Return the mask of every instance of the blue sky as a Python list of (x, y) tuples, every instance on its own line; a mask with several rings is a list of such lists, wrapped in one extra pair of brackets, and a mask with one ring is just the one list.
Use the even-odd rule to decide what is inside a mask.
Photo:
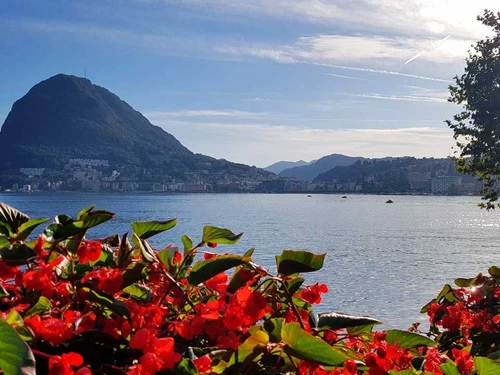
[(279, 160), (310, 160), (333, 153), (372, 157), (413, 155), (443, 157), (451, 154), (452, 134), (443, 122), (460, 109), (447, 102), (447, 88), (454, 75), (462, 73), (467, 52), (472, 44), (489, 33), (474, 19), (485, 7), (498, 11), (498, 0), (465, 1), (437, 0), (187, 0), (3, 0), (0, 9), (0, 124), (4, 120), (14, 102), (40, 81), (58, 73), (83, 76), (85, 71), (93, 83), (106, 87), (176, 137), (192, 151), (258, 166), (265, 166)]

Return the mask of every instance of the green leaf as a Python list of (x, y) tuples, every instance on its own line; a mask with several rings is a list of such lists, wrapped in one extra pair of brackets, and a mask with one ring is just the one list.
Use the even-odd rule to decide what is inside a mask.
[(500, 362), (494, 361), (485, 357), (475, 357), (474, 360), (474, 367), (477, 372), (477, 375), (496, 375), (500, 374)]
[(88, 293), (88, 298), (87, 296), (88, 301), (96, 303), (106, 308), (120, 316), (124, 316), (130, 319), (130, 314), (125, 304), (122, 302), (113, 298), (109, 298), (105, 297), (90, 289), (85, 287), (86, 288), (81, 288)]
[(458, 278), (454, 280), (455, 285), (456, 285), (459, 287), (470, 287), (472, 284), (474, 280), (474, 278)]
[(296, 357), (320, 364), (331, 366), (337, 366), (341, 365), (350, 358), (348, 355), (330, 345), (321, 339), (314, 336), (303, 330), (298, 323), (291, 323), (283, 325), (281, 334), (283, 341), (286, 345), (285, 350)]
[(488, 358), (492, 360), (500, 360), (500, 350), (498, 350), (494, 352), (488, 354)]
[(203, 229), (203, 236), (202, 241), (206, 243), (227, 244), (236, 244), (240, 238), (244, 233), (235, 234), (227, 229), (220, 228), (209, 226), (205, 226)]
[(450, 285), (446, 284), (438, 295), (436, 299), (438, 302), (453, 290), (453, 289)]
[(245, 340), (232, 355), (229, 364), (231, 365), (253, 360), (258, 356), (263, 353), (266, 348), (269, 341), (269, 336), (266, 332), (262, 331), (257, 331)]
[(25, 264), (27, 259), (34, 257), (36, 254), (32, 248), (23, 243), (15, 243), (10, 246), (0, 249), (0, 254), (1, 258), (10, 262), (14, 264)]
[(219, 274), (220, 273), (237, 266), (250, 262), (251, 258), (244, 257), (230, 254), (226, 255), (217, 256), (213, 258), (195, 263), (191, 271), (188, 276), (188, 280), (191, 284), (196, 285), (201, 283)]
[(182, 235), (181, 238), (182, 243), (184, 248), (184, 254), (185, 256), (187, 252), (193, 248), (193, 242), (191, 238), (186, 235)]
[(339, 313), (331, 312), (329, 313), (323, 313), (319, 314), (318, 323), (317, 328), (326, 327), (332, 330), (370, 325), (382, 324), (382, 322), (376, 319), (370, 317), (362, 316), (350, 315)]
[(79, 220), (84, 216), (93, 210), (95, 206), (95, 204), (93, 204), (81, 210), (76, 216), (77, 220)]
[(302, 285), (305, 280), (304, 278), (300, 277), (294, 277), (294, 278), (286, 280), (286, 285), (290, 294), (293, 295), (297, 292)]
[(7, 247), (11, 246), (10, 245), (10, 243), (9, 239), (3, 236), (0, 236), (0, 249)]
[(137, 222), (132, 223), (133, 232), (141, 239), (146, 239), (160, 233), (168, 230), (174, 227), (177, 223), (177, 219), (171, 219), (173, 220), (161, 221)]
[(359, 335), (363, 333), (370, 332), (372, 332), (374, 328), (375, 324), (366, 324), (368, 325), (364, 325), (355, 327), (349, 327), (347, 328), (347, 332), (351, 335)]
[(430, 346), (432, 347), (437, 345), (437, 343), (428, 337), (426, 336), (411, 332), (400, 330), (387, 330), (386, 333), (386, 339), (388, 343), (392, 345), (399, 342), (399, 347), (404, 348), (413, 348), (419, 346)]
[(4, 225), (11, 233), (16, 233), (19, 227), (26, 222), (30, 220), (29, 216), (10, 206), (0, 201), (0, 223)]
[(16, 239), (20, 241), (24, 241), (32, 232), (35, 228), (44, 223), (50, 220), (49, 218), (39, 218), (37, 219), (33, 219), (28, 221), (24, 223), (20, 226), (19, 227), (17, 231)]
[(176, 366), (173, 372), (177, 375), (198, 375), (198, 372), (193, 362), (187, 358), (183, 358)]
[(245, 252), (243, 256), (246, 257), (251, 257), (253, 254), (255, 250), (255, 248), (251, 248), (249, 249)]
[[(51, 243), (57, 243), (77, 235), (83, 236), (86, 232), (87, 229), (77, 226), (74, 221), (65, 219), (63, 223), (53, 223), (46, 227), (43, 233), (45, 240)], [(81, 227), (84, 224), (80, 224)]]
[(454, 363), (452, 362), (447, 362), (440, 365), (440, 368), (444, 375), (460, 375), (460, 373), (458, 369)]
[(150, 289), (142, 285), (138, 284), (132, 284), (123, 289), (123, 292), (126, 293), (135, 298), (146, 302), (150, 302), (152, 298), (152, 294)]
[(138, 245), (144, 260), (149, 263), (153, 263), (155, 260), (155, 254), (153, 250), (146, 240), (140, 240), (136, 233), (134, 233), (133, 236), (133, 242), (137, 244)]
[(411, 371), (413, 370), (403, 370), (399, 371), (395, 370), (390, 370), (389, 373), (389, 375), (415, 375), (418, 373)]
[(0, 367), (5, 375), (36, 375), (35, 363), (35, 359), (28, 345), (23, 341), (12, 327), (2, 319), (0, 317)]
[(500, 278), (500, 268), (496, 266), (493, 266), (489, 268), (488, 271), (491, 276), (498, 278)]
[(281, 342), (282, 340), (281, 333), (283, 325), (285, 321), (284, 318), (273, 318), (264, 322), (263, 325), (264, 328), (269, 335), (271, 341), (276, 342)]
[(132, 258), (132, 249), (130, 243), (128, 239), (128, 232), (122, 236), (118, 250), (117, 261), (118, 266), (121, 268), (130, 262)]
[(172, 247), (164, 249), (157, 253), (158, 258), (168, 271), (169, 273), (173, 273), (175, 271), (176, 267), (173, 263), (174, 258), (175, 254), (179, 251), (177, 247)]
[(283, 275), (290, 275), (296, 273), (307, 272), (311, 272), (319, 270), (323, 267), (324, 259), (326, 254), (317, 255), (307, 251), (284, 250), (280, 256), (276, 256), (276, 260), (278, 272)]
[(50, 300), (43, 296), (41, 296), (36, 304), (26, 313), (25, 318), (28, 317), (35, 315), (41, 315), (47, 311), (49, 311), (52, 307)]
[[(234, 293), (240, 288), (244, 286), (248, 280), (247, 278), (242, 275), (245, 271), (246, 272), (250, 271), (255, 268), (249, 264), (245, 264), (237, 267), (236, 268), (231, 278), (227, 287), (227, 291), (230, 293)], [(253, 255), (254, 249), (252, 248), (245, 252), (244, 257), (250, 257)]]
[(143, 271), (147, 268), (147, 263), (143, 261), (136, 262), (130, 263), (124, 271), (123, 274), (124, 281), (123, 286), (124, 288), (132, 284), (144, 279)]
[(97, 211), (92, 211), (85, 214), (81, 216), (81, 218), (74, 222), (74, 225), (79, 228), (89, 229), (93, 227), (97, 226), (113, 218), (115, 214), (111, 212), (102, 210), (95, 210)]

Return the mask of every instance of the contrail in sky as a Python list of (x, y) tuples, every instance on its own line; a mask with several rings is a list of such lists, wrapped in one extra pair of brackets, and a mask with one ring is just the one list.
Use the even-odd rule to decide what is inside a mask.
[(331, 68), (348, 70), (364, 72), (380, 74), (392, 75), (411, 78), (426, 80), (434, 81), (439, 82), (452, 83), (453, 81), (436, 78), (430, 77), (411, 74), (403, 73), (392, 71), (382, 70), (378, 69), (364, 68), (349, 66), (338, 65), (322, 63), (308, 62), (302, 62), (308, 64), (319, 66), (329, 67)]
[[(410, 63), (420, 57), (423, 53), (428, 52), (428, 50), (423, 50), (405, 62), (404, 65), (406, 65)], [(441, 40), (437, 42), (436, 46), (430, 50), (432, 50), (438, 48), (438, 47), (452, 36), (452, 33)]]

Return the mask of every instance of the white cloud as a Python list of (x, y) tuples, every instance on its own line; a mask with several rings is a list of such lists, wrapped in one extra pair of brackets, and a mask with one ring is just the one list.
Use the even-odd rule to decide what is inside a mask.
[(352, 30), (357, 30), (361, 28), (379, 33), (383, 31), (396, 32), (403, 35), (411, 35), (452, 34), (464, 37), (480, 38), (484, 36), (484, 29), (475, 19), (477, 15), (482, 14), (484, 9), (498, 9), (498, 0), (465, 1), (459, 0), (354, 0), (347, 1), (341, 0), (251, 0), (135, 0), (143, 3), (154, 2), (163, 2), (167, 4), (182, 4), (191, 9), (201, 9), (210, 11), (216, 14), (232, 14), (246, 18), (250, 16), (313, 23), (329, 26), (333, 24)]
[[(307, 37), (300, 37), (295, 44), (278, 46), (273, 49), (262, 47), (258, 45), (234, 46), (219, 46), (215, 48), (217, 52), (229, 55), (240, 56), (248, 56), (272, 60), (281, 63), (297, 63), (330, 64), (334, 67), (377, 73), (412, 76), (412, 74), (399, 72), (389, 72), (385, 70), (367, 68), (363, 67), (368, 60), (371, 66), (401, 68), (418, 54), (419, 59), (430, 63), (446, 64), (464, 60), (472, 42), (471, 40), (458, 40), (451, 37), (445, 38), (416, 38), (355, 35), (324, 34)], [(338, 64), (353, 64), (356, 66), (342, 66)], [(414, 74), (413, 77), (423, 78)]]
[(330, 76), (343, 79), (359, 80), (364, 81), (368, 81), (370, 80), (362, 78), (351, 76), (347, 76), (338, 74), (328, 73), (324, 73), (324, 75)]
[[(266, 43), (238, 41), (224, 37), (199, 35), (184, 36), (180, 37), (169, 34), (137, 32), (126, 29), (118, 29), (50, 20), (25, 19), (15, 21), (0, 19), (1, 23), (17, 30), (49, 34), (53, 37), (72, 38), (76, 36), (90, 40), (99, 40), (108, 43), (146, 51), (156, 54), (186, 56), (211, 59), (234, 60), (247, 60), (251, 58), (265, 59), (283, 64), (292, 64), (299, 63), (367, 73), (380, 74), (444, 82), (449, 82), (439, 77), (430, 77), (409, 71), (413, 64), (403, 65), (417, 53), (422, 62), (430, 64), (446, 64), (463, 61), (471, 42), (453, 37), (443, 41), (442, 37), (436, 38), (424, 37), (414, 38), (397, 36), (322, 34), (298, 38), (295, 43), (272, 45)], [(405, 72), (399, 71), (405, 67)]]
[(160, 120), (164, 118), (180, 118), (185, 117), (208, 118), (214, 117), (225, 118), (254, 118), (261, 117), (267, 114), (262, 112), (252, 112), (237, 110), (185, 110), (181, 111), (155, 111), (144, 114), (149, 118), (155, 120)]
[(375, 93), (367, 93), (363, 94), (344, 94), (350, 96), (370, 99), (385, 100), (406, 101), (419, 102), (440, 103), (449, 104), (446, 98), (440, 97), (435, 97), (420, 95), (422, 96), (410, 95), (386, 95)]
[[(339, 153), (370, 157), (401, 156), (410, 155), (418, 157), (428, 156), (441, 157), (448, 156), (453, 142), (451, 132), (445, 128), (441, 129), (429, 127), (412, 127), (377, 129), (320, 129), (273, 125), (262, 123), (232, 123), (180, 121), (164, 119), (161, 121), (153, 121), (175, 136), (190, 149), (209, 155), (234, 161), (265, 166), (280, 160), (312, 160), (331, 153)], [(205, 142), (210, 138), (210, 143)]]

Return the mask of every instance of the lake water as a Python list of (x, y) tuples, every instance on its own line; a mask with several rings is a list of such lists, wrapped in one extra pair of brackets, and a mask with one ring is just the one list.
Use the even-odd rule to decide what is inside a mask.
[[(317, 311), (336, 311), (355, 314), (366, 314), (384, 321), (384, 328), (407, 328), (415, 321), (426, 322), (426, 316), (419, 314), (420, 308), (437, 294), (445, 283), (451, 283), (456, 277), (471, 277), (480, 272), (486, 273), (489, 265), (500, 265), (500, 212), (487, 212), (476, 207), (479, 197), (386, 196), (352, 195), (345, 199), (338, 195), (267, 195), (248, 194), (206, 195), (86, 194), (80, 193), (0, 194), (0, 199), (33, 217), (52, 217), (60, 213), (75, 215), (82, 208), (94, 203), (98, 208), (116, 212), (116, 217), (98, 230), (90, 231), (90, 238), (130, 231), (130, 221), (179, 218), (177, 227), (154, 238), (153, 244), (160, 247), (171, 243), (180, 246), (180, 235), (187, 234), (195, 241), (200, 239), (203, 226), (208, 224), (246, 233), (237, 246), (218, 246), (217, 251), (242, 253), (249, 248), (255, 247), (254, 260), (275, 271), (274, 256), (284, 249), (305, 249), (319, 253), (327, 252), (324, 270), (306, 275), (306, 281), (326, 283), (330, 290)], [(390, 197), (395, 204), (384, 203)]]

